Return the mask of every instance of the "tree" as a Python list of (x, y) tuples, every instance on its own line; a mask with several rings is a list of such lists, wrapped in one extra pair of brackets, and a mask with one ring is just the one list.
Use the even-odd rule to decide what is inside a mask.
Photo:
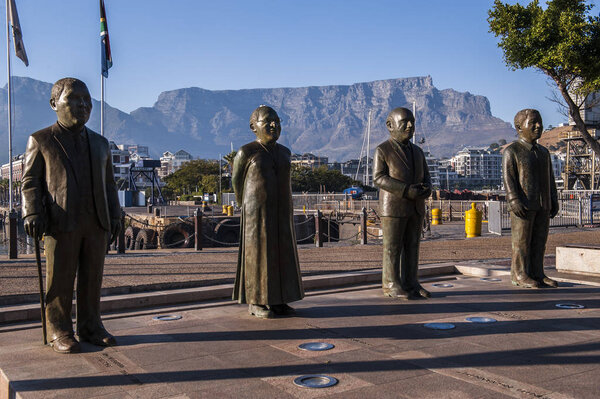
[(182, 167), (172, 174), (163, 179), (166, 185), (162, 192), (174, 195), (180, 195), (186, 193), (190, 193), (198, 188), (198, 192), (216, 192), (218, 185), (219, 163), (214, 161), (200, 160), (194, 160), (185, 163)]
[(339, 170), (330, 170), (324, 165), (318, 168), (314, 169), (305, 166), (301, 166), (293, 164), (291, 171), (292, 191), (297, 192), (318, 192), (323, 189), (329, 192), (339, 192), (346, 188), (358, 183), (351, 178), (342, 174)]
[(584, 140), (596, 154), (600, 156), (600, 144), (591, 137), (580, 114), (581, 109), (590, 94), (600, 90), (600, 17), (589, 15), (593, 5), (587, 4), (585, 0), (549, 0), (545, 11), (539, 4), (539, 0), (534, 0), (526, 6), (506, 4), (499, 0), (495, 0), (494, 7), (488, 11), (488, 21), (491, 32), (501, 39), (498, 45), (503, 51), (506, 64), (512, 69), (536, 68), (546, 74), (556, 86), (577, 128)]
[(232, 173), (233, 167), (233, 162), (235, 157), (237, 153), (237, 151), (233, 151), (231, 152), (223, 157), (223, 158), (226, 162), (230, 173)]

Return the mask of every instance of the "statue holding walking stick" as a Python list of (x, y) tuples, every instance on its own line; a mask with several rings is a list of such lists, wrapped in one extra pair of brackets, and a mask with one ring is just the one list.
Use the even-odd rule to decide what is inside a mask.
[(71, 313), (74, 281), (77, 275), (77, 317), (76, 324), (79, 340), (102, 346), (116, 345), (116, 340), (103, 326), (100, 316), (100, 295), (105, 254), (108, 243), (113, 241), (120, 229), (120, 210), (108, 140), (84, 126), (90, 116), (92, 106), (90, 94), (84, 82), (73, 78), (65, 78), (55, 82), (51, 92), (50, 105), (57, 115), (57, 123), (30, 135), (27, 145), (22, 187), (24, 227), (27, 233), (37, 241), (45, 235), (46, 273), (46, 294), (40, 298), (46, 302), (44, 311), (47, 324), (48, 340), (55, 352), (63, 353), (80, 352), (80, 346), (74, 335)]

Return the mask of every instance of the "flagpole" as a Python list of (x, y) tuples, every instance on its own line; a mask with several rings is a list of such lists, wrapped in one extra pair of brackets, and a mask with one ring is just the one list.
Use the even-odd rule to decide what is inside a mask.
[(13, 158), (12, 151), (12, 110), (11, 87), (11, 79), (10, 56), (10, 33), (9, 0), (6, 0), (6, 16), (7, 50), (7, 73), (8, 111), (8, 133), (9, 155), (9, 212), (13, 212), (13, 167), (12, 162)]
[(105, 93), (104, 81), (104, 77), (101, 72), (101, 102), (100, 111), (101, 115), (100, 116), (100, 124), (101, 124), (100, 128), (101, 132), (101, 136), (104, 136), (104, 97)]

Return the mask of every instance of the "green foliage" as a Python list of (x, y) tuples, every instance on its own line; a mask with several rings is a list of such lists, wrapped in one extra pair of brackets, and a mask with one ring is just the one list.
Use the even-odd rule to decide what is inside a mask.
[(226, 161), (228, 170), (231, 172), (233, 168), (233, 162), (235, 157), (237, 153), (237, 151), (233, 151), (223, 157), (223, 161), (224, 159)]
[(580, 114), (580, 110), (587, 96), (600, 89), (600, 16), (589, 15), (593, 6), (584, 0), (549, 0), (545, 9), (540, 6), (538, 0), (534, 0), (526, 6), (505, 4), (500, 0), (495, 0), (494, 6), (488, 13), (489, 30), (501, 39), (498, 45), (503, 51), (506, 65), (514, 70), (532, 67), (541, 70), (555, 83), (577, 128), (585, 142), (596, 154), (600, 155), (600, 144), (590, 135)]
[(292, 165), (291, 173), (292, 187), (292, 191), (297, 192), (318, 192), (322, 190), (329, 192), (339, 192), (346, 188), (358, 183), (351, 178), (342, 174), (339, 170), (330, 170), (324, 165), (318, 168), (314, 169), (304, 166)]
[(500, 38), (499, 46), (504, 52), (504, 58), (507, 65), (514, 70), (532, 67), (542, 70), (559, 85), (564, 84), (566, 89), (573, 85), (578, 94), (585, 95), (600, 89), (600, 17), (588, 15), (592, 7), (583, 0), (548, 0), (545, 11), (539, 4), (538, 0), (534, 0), (526, 6), (505, 4), (499, 0), (495, 0), (494, 7), (488, 11), (490, 31)]
[(217, 192), (218, 188), (219, 170), (219, 162), (203, 160), (193, 160), (186, 163), (177, 171), (163, 179), (166, 185), (163, 191), (166, 197), (173, 199), (173, 197), (194, 191), (203, 192)]

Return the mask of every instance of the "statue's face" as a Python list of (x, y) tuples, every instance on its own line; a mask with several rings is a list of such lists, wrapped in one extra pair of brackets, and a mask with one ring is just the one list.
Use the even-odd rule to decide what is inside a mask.
[(251, 130), (256, 134), (258, 141), (264, 144), (270, 144), (276, 142), (280, 136), (281, 130), (280, 120), (276, 112), (266, 109), (260, 109), (257, 120), (251, 124)]
[(540, 138), (543, 130), (543, 126), (542, 119), (540, 114), (536, 112), (529, 112), (524, 120), (518, 128), (517, 128), (519, 136), (523, 138), (526, 142), (532, 143)]
[(91, 96), (87, 88), (83, 83), (66, 84), (59, 98), (50, 100), (51, 107), (56, 112), (59, 123), (67, 129), (75, 131), (80, 131), (89, 119), (92, 108)]
[(401, 110), (401, 111), (393, 113), (390, 118), (386, 121), (386, 125), (391, 136), (395, 140), (404, 143), (408, 142), (412, 138), (414, 134), (414, 130), (415, 120), (413, 115), (409, 111)]

